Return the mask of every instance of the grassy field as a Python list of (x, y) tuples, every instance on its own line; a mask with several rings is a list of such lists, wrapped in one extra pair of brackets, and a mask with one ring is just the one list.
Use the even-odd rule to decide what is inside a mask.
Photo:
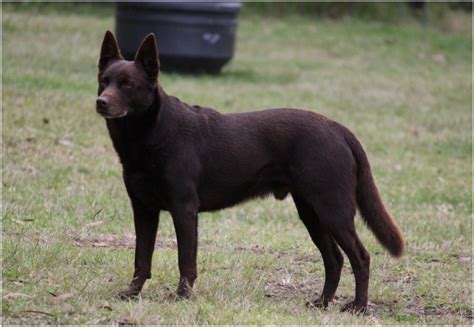
[(282, 202), (269, 199), (251, 202), (228, 210), (200, 216), (199, 276), (192, 299), (181, 302), (170, 297), (178, 282), (176, 243), (169, 214), (162, 214), (151, 279), (137, 301), (125, 302), (113, 298), (117, 291), (128, 283), (133, 269), (133, 225), (129, 203), (121, 178), (121, 170), (102, 119), (95, 112), (97, 54), (105, 30), (114, 28), (113, 14), (102, 7), (102, 16), (86, 10), (80, 13), (18, 10), (10, 5), (3, 8), (3, 276), (2, 311), (4, 324), (118, 324), (326, 324), (330, 323), (373, 324), (417, 323), (472, 324), (471, 279), (472, 222), (471, 131), (471, 35), (444, 33), (412, 24), (399, 26), (349, 19), (334, 21), (295, 17), (274, 19), (246, 15), (240, 19), (236, 56), (219, 76), (185, 76), (163, 72), (160, 79), (164, 89), (187, 102), (210, 106), (228, 112), (274, 107), (298, 107), (320, 112), (352, 129), (364, 144), (385, 202), (405, 233), (407, 252), (399, 261), (389, 257), (357, 216), (358, 232), (372, 256), (369, 314), (357, 316), (339, 312), (341, 305), (353, 297), (354, 279), (346, 258), (336, 301), (325, 311), (306, 308), (304, 304), (320, 292), (324, 281), (322, 258), (298, 218), (291, 197)]

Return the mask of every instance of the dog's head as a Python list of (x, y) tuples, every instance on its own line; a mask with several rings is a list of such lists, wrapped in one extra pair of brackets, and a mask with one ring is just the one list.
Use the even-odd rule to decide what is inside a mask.
[(125, 116), (138, 114), (145, 111), (150, 107), (154, 100), (155, 89), (157, 88), (159, 67), (158, 54), (155, 38), (153, 34), (149, 34), (142, 42), (136, 54), (134, 61), (127, 61), (123, 59), (116, 40), (113, 34), (107, 30), (103, 40), (98, 65), (98, 80), (99, 84), (98, 93), (98, 97), (96, 101), (96, 111), (106, 119), (113, 119), (120, 118)]

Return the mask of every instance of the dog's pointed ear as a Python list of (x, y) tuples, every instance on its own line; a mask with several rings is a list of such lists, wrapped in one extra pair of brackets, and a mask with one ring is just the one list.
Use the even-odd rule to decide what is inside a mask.
[(150, 80), (156, 81), (158, 77), (159, 67), (159, 59), (157, 47), (155, 37), (153, 33), (149, 33), (142, 42), (136, 54), (135, 58), (135, 62), (142, 64)]
[(102, 42), (100, 54), (98, 64), (99, 71), (103, 71), (107, 65), (111, 60), (119, 60), (123, 59), (119, 49), (118, 44), (115, 37), (111, 31), (107, 30), (105, 34), (104, 38)]

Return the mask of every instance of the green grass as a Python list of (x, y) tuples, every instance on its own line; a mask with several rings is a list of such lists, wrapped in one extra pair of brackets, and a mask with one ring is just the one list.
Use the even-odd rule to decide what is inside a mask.
[(253, 110), (271, 107), (297, 107), (318, 111), (354, 130), (367, 150), (375, 176), (386, 203), (404, 231), (407, 242), (407, 252), (400, 260), (391, 259), (357, 217), (359, 235), (372, 255), (369, 314), (361, 317), (339, 312), (341, 305), (353, 296), (354, 280), (346, 258), (337, 301), (326, 311), (306, 309), (304, 303), (320, 292), (324, 280), (322, 259), (298, 219), (291, 198), (281, 202), (270, 199), (251, 202), (222, 212), (200, 215), (199, 275), (192, 299), (178, 302), (169, 297), (178, 281), (176, 244), (170, 215), (162, 214), (151, 280), (146, 285), (139, 301), (123, 302), (113, 298), (117, 291), (128, 283), (133, 269), (133, 226), (130, 207), (121, 178), (120, 164), (113, 150), (103, 120), (95, 113), (96, 65), (99, 47), (104, 31), (113, 27), (113, 16), (102, 6), (99, 15), (89, 14), (91, 7), (83, 12), (17, 9), (9, 4), (3, 11), (3, 324), (108, 324), (121, 322), (145, 324), (161, 323), (172, 324), (387, 324), (406, 323), (472, 324), (471, 286), (472, 214), (471, 139), (471, 36), (441, 32), (411, 24), (402, 26), (348, 19), (333, 21), (298, 17), (264, 18), (249, 14), (241, 17), (235, 58), (219, 76), (187, 76), (163, 73), (159, 78), (165, 90), (187, 102), (210, 106), (228, 112)]

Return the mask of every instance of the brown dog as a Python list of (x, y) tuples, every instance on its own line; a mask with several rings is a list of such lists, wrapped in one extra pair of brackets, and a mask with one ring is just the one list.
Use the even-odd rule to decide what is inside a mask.
[(212, 109), (188, 105), (165, 93), (158, 82), (159, 65), (155, 37), (151, 34), (144, 39), (133, 62), (123, 60), (113, 34), (107, 31), (103, 40), (98, 67), (99, 88), (96, 109), (106, 120), (108, 130), (123, 167), (123, 176), (133, 209), (136, 234), (135, 270), (130, 286), (119, 293), (122, 298), (136, 296), (151, 276), (151, 263), (160, 211), (165, 210), (171, 212), (177, 236), (180, 277), (177, 295), (187, 297), (197, 276), (196, 266), (198, 213), (223, 209), (248, 199), (272, 194), (278, 199), (283, 199), (291, 192), (300, 217), (323, 258), (325, 269), (325, 283), (321, 296), (311, 304), (325, 308), (333, 298), (339, 281), (343, 260), (339, 246), (348, 256), (354, 273), (356, 285), (355, 299), (342, 309), (358, 312), (365, 310), (368, 303), (369, 255), (356, 234), (354, 223), (356, 206), (381, 244), (395, 257), (403, 253), (403, 240), (400, 230), (385, 208), (373, 179), (365, 152), (356, 138), (348, 129), (316, 113), (294, 109), (275, 109), (236, 114), (222, 114)]

